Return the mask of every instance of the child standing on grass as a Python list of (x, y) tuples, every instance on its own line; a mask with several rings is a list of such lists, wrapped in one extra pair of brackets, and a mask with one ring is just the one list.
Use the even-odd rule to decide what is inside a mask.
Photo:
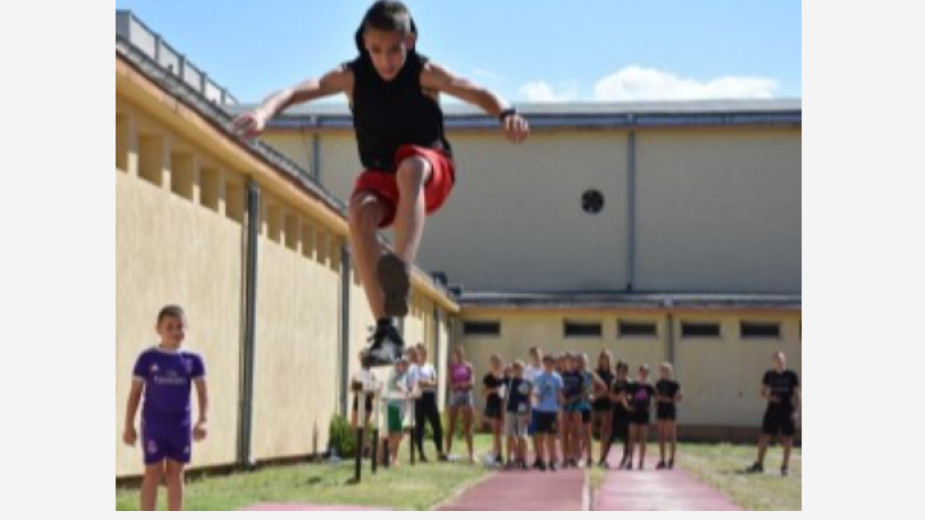
[(507, 469), (516, 468), (527, 470), (526, 455), (526, 440), (532, 412), (531, 399), (533, 384), (524, 376), (524, 363), (519, 360), (514, 360), (511, 376), (508, 380), (508, 397), (505, 416), (505, 432), (508, 440)]
[[(415, 260), (423, 235), (426, 216), (440, 209), (448, 198), (456, 179), (454, 157), (444, 131), (444, 117), (439, 102), (440, 93), (445, 93), (477, 106), (496, 119), (503, 134), (510, 142), (519, 143), (526, 139), (529, 132), (527, 123), (508, 103), (496, 94), (453, 73), (417, 52), (418, 31), (406, 6), (399, 1), (379, 0), (368, 9), (355, 35), (355, 41), (359, 55), (317, 79), (311, 79), (272, 94), (256, 109), (243, 114), (234, 121), (233, 126), (243, 137), (251, 138), (262, 132), (268, 121), (290, 106), (338, 94), (345, 94), (350, 104), (360, 160), (365, 170), (358, 178), (349, 203), (350, 238), (357, 270), (377, 325), (367, 352), (373, 366), (390, 365), (404, 350), (404, 341), (392, 318), (404, 316), (408, 313), (409, 271)], [(394, 252), (383, 255), (376, 232), (395, 223)]]
[(632, 460), (634, 449), (638, 445), (639, 451), (639, 460), (638, 469), (643, 471), (647, 443), (651, 406), (655, 393), (654, 387), (648, 382), (649, 370), (648, 365), (644, 364), (639, 367), (637, 374), (637, 380), (629, 385), (627, 392), (630, 410), (629, 443), (629, 459), (626, 469), (632, 469)]
[[(660, 461), (656, 469), (673, 469), (675, 459), (677, 439), (676, 404), (682, 400), (683, 396), (680, 385), (674, 378), (673, 366), (667, 362), (660, 366), (660, 378), (655, 385), (656, 395), (657, 426), (659, 438)], [(665, 460), (666, 450), (666, 443), (670, 443), (670, 457), (667, 464)]]
[(560, 406), (564, 403), (562, 378), (554, 370), (556, 362), (554, 356), (548, 355), (543, 358), (544, 371), (534, 380), (534, 392), (536, 396), (536, 426), (535, 431), (538, 449), (536, 455), (539, 462), (538, 469), (542, 471), (550, 470), (556, 472), (556, 429)]
[(489, 420), (492, 433), (493, 443), (494, 463), (499, 465), (503, 463), (501, 439), (504, 413), (504, 397), (503, 392), (505, 379), (503, 361), (496, 353), (490, 356), (490, 371), (483, 377), (483, 393), (485, 400), (484, 416)]
[[(166, 477), (168, 492), (168, 510), (182, 511), (184, 466), (191, 461), (192, 440), (201, 441), (206, 437), (208, 402), (204, 362), (200, 356), (182, 347), (187, 323), (183, 309), (176, 305), (167, 305), (157, 315), (155, 330), (160, 337), (160, 343), (142, 352), (134, 366), (132, 383), (129, 395), (123, 435), (124, 443), (133, 447), (138, 439), (134, 423), (139, 404), (144, 396), (141, 425), (145, 469), (141, 489), (141, 511), (153, 511), (156, 505), (157, 491), (162, 477)], [(196, 388), (199, 415), (196, 424), (192, 423), (191, 402), (191, 386)]]
[(409, 359), (404, 356), (397, 360), (395, 367), (389, 377), (386, 389), (387, 395), (386, 421), (389, 448), (387, 456), (393, 465), (399, 465), (397, 456), (401, 442), (405, 432), (403, 422), (405, 407), (409, 405), (410, 389), (408, 385), (408, 379)]

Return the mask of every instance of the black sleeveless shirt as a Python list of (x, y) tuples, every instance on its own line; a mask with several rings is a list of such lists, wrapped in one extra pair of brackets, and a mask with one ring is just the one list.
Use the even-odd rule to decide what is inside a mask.
[(388, 173), (395, 173), (397, 166), (394, 159), (398, 148), (403, 145), (415, 145), (439, 150), (451, 157), (451, 147), (445, 137), (443, 113), (437, 101), (424, 93), (419, 79), (427, 58), (409, 49), (405, 64), (394, 79), (386, 81), (379, 76), (367, 52), (362, 52), (358, 58), (346, 64), (354, 73), (354, 84), (351, 108), (360, 159), (365, 168)]

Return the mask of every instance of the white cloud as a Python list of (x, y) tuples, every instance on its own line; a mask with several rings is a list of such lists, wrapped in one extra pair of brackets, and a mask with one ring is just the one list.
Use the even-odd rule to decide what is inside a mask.
[(621, 69), (597, 81), (594, 86), (594, 99), (602, 101), (661, 100), (772, 98), (780, 87), (779, 82), (771, 78), (752, 76), (725, 76), (702, 81), (692, 78), (680, 77), (674, 73), (632, 65)]
[(572, 101), (579, 98), (579, 89), (576, 82), (561, 83), (557, 88), (544, 81), (530, 81), (519, 88), (519, 94), (528, 101), (533, 102), (553, 102)]

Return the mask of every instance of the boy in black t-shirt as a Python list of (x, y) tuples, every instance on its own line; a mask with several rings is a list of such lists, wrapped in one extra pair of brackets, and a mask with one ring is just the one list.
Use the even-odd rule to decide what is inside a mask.
[(782, 476), (787, 476), (789, 471), (789, 458), (795, 432), (795, 425), (800, 405), (800, 386), (799, 379), (796, 373), (786, 368), (786, 357), (783, 352), (779, 351), (773, 355), (774, 369), (766, 371), (763, 378), (761, 397), (768, 400), (762, 427), (762, 433), (759, 440), (757, 461), (747, 469), (748, 472), (757, 473), (763, 472), (763, 464), (770, 435), (780, 435), (783, 446), (783, 460), (781, 470)]
[[(660, 379), (655, 384), (657, 409), (657, 425), (659, 437), (660, 461), (655, 469), (673, 469), (676, 452), (677, 436), (676, 409), (676, 403), (681, 401), (683, 397), (679, 383), (674, 380), (672, 364), (666, 362), (660, 366)], [(666, 464), (665, 459), (666, 443), (670, 443), (670, 458)]]

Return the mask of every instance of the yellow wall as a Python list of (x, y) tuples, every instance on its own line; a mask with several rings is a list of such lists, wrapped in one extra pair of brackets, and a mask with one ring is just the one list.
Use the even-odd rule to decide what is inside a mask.
[[(681, 310), (674, 314), (674, 340), (676, 377), (684, 390), (685, 400), (679, 407), (679, 423), (685, 425), (758, 426), (766, 403), (758, 398), (763, 372), (771, 367), (771, 354), (781, 349), (788, 355), (788, 365), (801, 376), (801, 345), (799, 337), (800, 314), (796, 312), (770, 312), (758, 313), (745, 311), (703, 312)], [(642, 363), (650, 365), (650, 382), (658, 379), (658, 366), (668, 359), (667, 315), (663, 312), (622, 310), (600, 311), (520, 310), (501, 309), (487, 310), (464, 308), (461, 314), (462, 321), (501, 321), (501, 336), (463, 335), (460, 340), (476, 369), (478, 381), (488, 370), (488, 357), (495, 352), (508, 362), (516, 358), (527, 361), (527, 349), (532, 345), (539, 345), (544, 353), (586, 352), (593, 367), (601, 350), (608, 349), (616, 358), (629, 362), (632, 378)], [(781, 322), (781, 339), (743, 339), (739, 337), (739, 320)], [(682, 321), (720, 322), (722, 336), (717, 339), (693, 339), (680, 337)], [(657, 323), (657, 336), (653, 338), (617, 337), (617, 320), (645, 321)], [(563, 321), (601, 322), (602, 338), (563, 338)], [(477, 396), (478, 407), (483, 406), (483, 400)]]
[(157, 311), (167, 303), (177, 303), (185, 309), (190, 325), (185, 345), (204, 356), (210, 393), (210, 428), (208, 441), (194, 445), (194, 466), (206, 466), (234, 462), (235, 454), (239, 367), (241, 346), (242, 228), (238, 223), (117, 169), (116, 174), (116, 430), (116, 476), (139, 474), (143, 469), (140, 450), (124, 446), (121, 441), (122, 428), (133, 366), (139, 353), (160, 341), (154, 330)]
[[(244, 297), (247, 208), (245, 201), (247, 178), (253, 179), (260, 191), (259, 234), (257, 245), (257, 277), (252, 456), (256, 461), (316, 453), (326, 448), (330, 418), (338, 410), (341, 381), (342, 246), (348, 233), (345, 219), (219, 131), (215, 126), (117, 58), (116, 65), (116, 383), (116, 477), (138, 476), (142, 470), (140, 449), (122, 446), (121, 435), (132, 370), (138, 354), (158, 341), (153, 326), (159, 308), (171, 302), (185, 307), (190, 327), (186, 345), (204, 356), (210, 397), (209, 438), (193, 448), (192, 468), (235, 464), (237, 457), (241, 363), (244, 323)], [(366, 340), (365, 326), (373, 324), (359, 283), (350, 288), (351, 363), (356, 367), (356, 353)], [(440, 294), (417, 269), (411, 277), (419, 308), (432, 308), (435, 304), (455, 313), (455, 303)], [(413, 338), (422, 340), (428, 326), (419, 316), (410, 320)]]
[[(258, 250), (257, 309), (253, 431), (253, 454), (258, 459), (269, 459), (323, 451), (327, 445), (329, 420), (337, 409), (339, 373), (339, 264), (333, 270), (329, 261), (321, 263), (275, 241), (260, 237)], [(330, 241), (330, 236), (322, 231), (314, 236)]]

